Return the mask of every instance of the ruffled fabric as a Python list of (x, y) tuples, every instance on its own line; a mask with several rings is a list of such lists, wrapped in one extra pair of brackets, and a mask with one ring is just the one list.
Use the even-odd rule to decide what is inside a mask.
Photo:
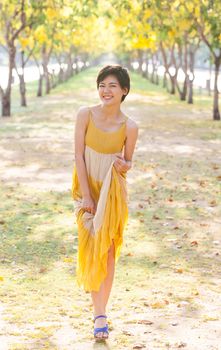
[(105, 278), (107, 273), (107, 262), (108, 252), (113, 240), (115, 247), (115, 262), (117, 262), (119, 257), (123, 241), (123, 230), (128, 218), (128, 210), (127, 203), (123, 200), (124, 194), (122, 190), (122, 184), (116, 171), (113, 167), (112, 172), (112, 177), (107, 197), (102, 224), (98, 231), (95, 231), (93, 223), (94, 215), (83, 210), (81, 208), (77, 209), (78, 241), (78, 250), (76, 276), (77, 283), (87, 291), (98, 291), (102, 282)]

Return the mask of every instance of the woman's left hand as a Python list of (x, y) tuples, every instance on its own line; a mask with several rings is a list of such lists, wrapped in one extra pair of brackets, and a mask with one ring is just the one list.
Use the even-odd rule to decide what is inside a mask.
[(126, 161), (122, 156), (116, 156), (117, 158), (114, 163), (114, 166), (115, 168), (119, 173), (126, 172), (131, 168), (131, 163), (130, 161)]

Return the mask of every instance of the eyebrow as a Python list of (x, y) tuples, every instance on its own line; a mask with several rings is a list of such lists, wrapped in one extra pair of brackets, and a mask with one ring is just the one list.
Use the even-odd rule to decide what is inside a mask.
[[(118, 82), (110, 82), (107, 84), (118, 84)], [(104, 82), (100, 82), (99, 85), (102, 84), (106, 84)]]

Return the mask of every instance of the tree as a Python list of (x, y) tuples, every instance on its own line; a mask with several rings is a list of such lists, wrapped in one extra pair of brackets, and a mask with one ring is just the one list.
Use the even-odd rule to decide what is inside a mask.
[(213, 99), (213, 120), (220, 120), (219, 102), (218, 79), (221, 62), (221, 3), (219, 0), (206, 0), (200, 1), (194, 0), (192, 1), (179, 1), (185, 8), (188, 12), (190, 18), (193, 19), (197, 30), (202, 40), (206, 44), (210, 51), (212, 56), (215, 67), (214, 92)]
[(7, 86), (5, 90), (0, 86), (0, 90), (2, 106), (2, 116), (11, 116), (11, 93), (12, 77), (12, 73), (15, 63), (16, 47), (15, 42), (19, 35), (25, 27), (27, 22), (25, 11), (25, 0), (21, 0), (19, 3), (15, 0), (8, 2), (7, 0), (3, 0), (0, 4), (0, 10), (1, 14), (0, 21), (0, 29), (3, 34), (0, 41), (2, 46), (5, 48), (8, 54), (8, 64), (9, 68), (8, 73), (8, 81)]

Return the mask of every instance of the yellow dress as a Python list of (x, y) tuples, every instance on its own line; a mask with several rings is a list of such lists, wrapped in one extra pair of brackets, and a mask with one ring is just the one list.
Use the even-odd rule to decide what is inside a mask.
[(95, 215), (92, 214), (82, 209), (82, 196), (75, 164), (74, 164), (72, 187), (72, 195), (74, 202), (75, 212), (78, 230), (78, 248), (76, 274), (76, 278), (78, 285), (88, 292), (93, 291), (98, 291), (107, 273), (107, 264), (108, 252), (113, 240), (115, 247), (115, 262), (117, 262), (119, 257), (123, 240), (123, 230), (128, 218), (128, 205), (126, 179), (126, 173), (121, 174), (117, 172), (113, 165), (117, 155), (122, 155), (124, 145), (126, 137), (126, 117), (124, 122), (117, 131), (112, 132), (104, 131), (97, 127), (94, 122), (91, 112), (89, 108), (89, 122), (85, 137), (85, 160), (90, 190), (92, 196), (97, 206)]

